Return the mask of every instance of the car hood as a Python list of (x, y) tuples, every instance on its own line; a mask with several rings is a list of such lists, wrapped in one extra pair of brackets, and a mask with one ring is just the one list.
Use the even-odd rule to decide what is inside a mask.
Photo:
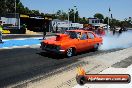
[(68, 36), (70, 35), (64, 34), (57, 34), (56, 36), (43, 41), (44, 43), (48, 44), (61, 45), (61, 43), (65, 42), (70, 39), (72, 39)]

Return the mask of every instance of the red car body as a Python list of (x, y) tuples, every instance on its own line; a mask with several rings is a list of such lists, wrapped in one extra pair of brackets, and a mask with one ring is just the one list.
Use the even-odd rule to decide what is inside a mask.
[(97, 50), (100, 45), (101, 45), (103, 40), (102, 39), (102, 38), (97, 36), (96, 34), (91, 31), (79, 30), (67, 30), (69, 31), (65, 31), (67, 32), (63, 34), (57, 34), (56, 37), (53, 37), (49, 39), (45, 40), (44, 39), (41, 43), (41, 47), (43, 51), (44, 50), (48, 52), (52, 52), (60, 54), (65, 54), (69, 57), (73, 55), (78, 52), (87, 51), (85, 50), (93, 49)]

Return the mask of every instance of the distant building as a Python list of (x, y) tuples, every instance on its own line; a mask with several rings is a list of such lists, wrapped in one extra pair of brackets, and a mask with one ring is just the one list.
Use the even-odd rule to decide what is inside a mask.
[[(66, 20), (62, 21), (58, 19), (54, 19), (54, 21), (53, 19), (51, 23), (52, 27), (57, 27), (55, 26), (59, 27), (62, 27), (67, 28), (68, 26), (68, 20)], [(69, 24), (73, 22), (69, 21)]]
[(10, 14), (6, 14), (4, 17), (0, 17), (0, 18), (2, 22), (3, 26), (7, 26), (14, 27), (18, 28), (20, 24), (19, 21), (19, 14), (18, 13), (14, 14), (15, 13), (8, 13)]
[(77, 23), (71, 23), (71, 27), (76, 28), (83, 28), (83, 24)]
[(106, 27), (107, 25), (108, 24), (103, 24), (103, 19), (93, 18), (88, 18), (89, 22), (89, 24), (93, 25), (91, 26), (100, 27)]
[(51, 28), (52, 26), (51, 31), (56, 31), (56, 28), (58, 28), (58, 31), (64, 30), (63, 31), (68, 29), (69, 28), (70, 29), (83, 28), (83, 24), (76, 23), (72, 23), (70, 20), (68, 23), (68, 20), (64, 20), (64, 21), (57, 19), (55, 19), (51, 21)]
[[(8, 33), (15, 34), (23, 34), (25, 33), (25, 29), (23, 29), (23, 25), (26, 25), (26, 29), (31, 31), (38, 32), (43, 32), (44, 30), (49, 31), (50, 31), (50, 22), (52, 21), (52, 17), (50, 16), (35, 15), (33, 14), (21, 14), (15, 13), (17, 14), (12, 13), (8, 13), (10, 14), (6, 14), (4, 17), (0, 17), (0, 21), (1, 20), (5, 31), (11, 31)], [(41, 28), (44, 26), (46, 28)]]

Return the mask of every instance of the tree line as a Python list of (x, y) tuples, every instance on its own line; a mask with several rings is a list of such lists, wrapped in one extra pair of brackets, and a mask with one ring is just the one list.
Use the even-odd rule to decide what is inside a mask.
[[(68, 20), (68, 13), (69, 15), (69, 20), (73, 22), (77, 22), (79, 23), (86, 24), (88, 23), (88, 19), (85, 17), (81, 17), (80, 18), (79, 13), (78, 11), (71, 8), (71, 9), (68, 10), (70, 11), (65, 12), (61, 10), (59, 10), (53, 14), (44, 13), (39, 11), (40, 10), (31, 10), (27, 7), (24, 6), (20, 0), (5, 0), (0, 0), (0, 16), (3, 16), (7, 14), (8, 13), (15, 13), (15, 1), (16, 1), (16, 13), (23, 14), (31, 14), (45, 16), (50, 16), (54, 19), (67, 20)], [(118, 20), (114, 18), (111, 18), (110, 21), (110, 26), (121, 26), (132, 27), (132, 18), (128, 17), (130, 18), (127, 18), (122, 21)], [(95, 17), (103, 20), (103, 23), (107, 24), (108, 22), (108, 17), (104, 17), (103, 14), (99, 13), (97, 13), (93, 16)]]
[(112, 27), (116, 27), (114, 26), (121, 27), (132, 27), (132, 18), (130, 17), (126, 18), (122, 21), (118, 20), (114, 18), (113, 17), (111, 13), (111, 17), (104, 17), (103, 14), (99, 13), (97, 13), (93, 16), (96, 18), (102, 19), (104, 24), (108, 24), (108, 18), (109, 20), (109, 25)]
[[(0, 0), (0, 16), (3, 16), (7, 14), (8, 13), (15, 13), (15, 1), (16, 1), (16, 13), (23, 14), (31, 14), (45, 16), (50, 16), (54, 19), (67, 20), (68, 20), (68, 13), (65, 12), (61, 10), (58, 10), (56, 13), (52, 14), (45, 13), (41, 12), (38, 10), (31, 10), (27, 7), (24, 6), (20, 0), (5, 0)], [(70, 9), (69, 12), (69, 17), (70, 15), (69, 19), (70, 18), (69, 20), (73, 22), (74, 22), (74, 15), (75, 17), (75, 22), (84, 23), (88, 23), (86, 18), (84, 17), (81, 18), (79, 15), (78, 11), (74, 11), (74, 9)]]

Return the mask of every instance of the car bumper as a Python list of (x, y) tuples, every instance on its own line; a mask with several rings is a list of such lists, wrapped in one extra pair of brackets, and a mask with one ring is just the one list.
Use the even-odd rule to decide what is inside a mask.
[(45, 48), (41, 46), (40, 47), (41, 49), (47, 52), (49, 52), (59, 54), (65, 54), (65, 50), (59, 50), (47, 48)]

